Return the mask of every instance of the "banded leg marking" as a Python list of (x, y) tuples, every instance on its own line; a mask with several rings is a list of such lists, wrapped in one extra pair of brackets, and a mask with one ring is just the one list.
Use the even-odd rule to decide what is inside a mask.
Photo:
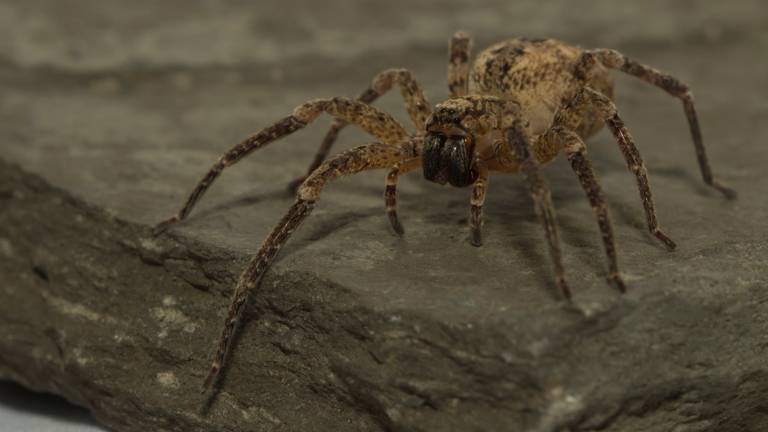
[(403, 236), (405, 231), (399, 220), (397, 212), (397, 183), (400, 175), (407, 173), (421, 166), (421, 158), (414, 158), (394, 165), (387, 175), (385, 185), (385, 202), (388, 219), (395, 233), (399, 236)]
[(316, 119), (320, 114), (325, 113), (357, 125), (383, 142), (392, 146), (396, 146), (402, 142), (407, 134), (404, 128), (391, 116), (368, 105), (361, 102), (343, 98), (311, 100), (297, 107), (291, 115), (247, 138), (233, 147), (213, 165), (196, 186), (180, 211), (170, 218), (157, 225), (155, 229), (156, 235), (162, 232), (170, 225), (185, 219), (197, 202), (225, 168), (233, 165), (252, 152), (296, 131), (305, 127)]
[(706, 152), (698, 119), (694, 104), (693, 94), (687, 85), (673, 76), (638, 62), (613, 49), (595, 49), (584, 52), (574, 73), (579, 77), (585, 78), (589, 71), (598, 61), (606, 67), (618, 70), (640, 79), (665, 91), (670, 95), (679, 99), (682, 103), (689, 127), (703, 181), (708, 185), (719, 191), (728, 199), (734, 199), (737, 195), (735, 191), (714, 177)]
[(240, 277), (233, 296), (210, 370), (203, 385), (203, 393), (212, 389), (226, 364), (226, 360), (234, 336), (237, 330), (250, 294), (257, 288), (262, 278), (281, 248), (306, 217), (310, 214), (324, 186), (329, 182), (339, 177), (353, 174), (366, 170), (390, 167), (402, 159), (407, 150), (380, 143), (375, 143), (351, 149), (340, 154), (323, 164), (303, 183), (298, 192), (296, 201), (283, 218), (264, 241), (258, 253), (253, 257)]
[[(395, 84), (399, 86), (406, 108), (413, 123), (417, 130), (422, 129), (428, 117), (431, 113), (431, 106), (427, 100), (423, 90), (409, 70), (400, 68), (384, 70), (374, 77), (370, 86), (358, 96), (357, 101), (367, 104), (371, 104), (392, 89)], [(306, 175), (296, 179), (289, 184), (289, 189), (293, 191), (300, 185), (302, 181), (324, 161), (334, 144), (341, 130), (346, 127), (348, 123), (342, 119), (336, 119), (326, 134), (312, 162), (309, 167)]]

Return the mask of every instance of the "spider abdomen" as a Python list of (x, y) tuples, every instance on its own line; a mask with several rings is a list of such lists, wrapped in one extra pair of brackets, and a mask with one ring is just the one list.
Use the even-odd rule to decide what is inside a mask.
[[(532, 134), (541, 134), (551, 125), (555, 110), (569, 94), (573, 86), (574, 77), (572, 71), (583, 50), (553, 39), (532, 39), (518, 38), (496, 43), (478, 54), (473, 66), (470, 82), (470, 94), (487, 95), (513, 99), (519, 103), (523, 113), (530, 122)], [(613, 82), (606, 69), (598, 64), (588, 79), (587, 85), (613, 99)], [(581, 124), (576, 132), (584, 138), (593, 135), (603, 126), (598, 113), (588, 110), (583, 116)]]

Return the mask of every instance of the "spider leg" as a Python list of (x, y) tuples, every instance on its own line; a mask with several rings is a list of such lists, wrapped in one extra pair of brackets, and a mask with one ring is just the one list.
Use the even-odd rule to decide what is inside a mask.
[(204, 392), (210, 390), (215, 384), (225, 363), (233, 337), (244, 312), (249, 296), (258, 286), (260, 281), (281, 248), (292, 234), (312, 211), (326, 183), (339, 177), (354, 174), (365, 170), (389, 167), (413, 155), (407, 146), (394, 146), (382, 143), (375, 143), (345, 151), (320, 166), (303, 182), (297, 194), (297, 199), (288, 212), (263, 242), (257, 254), (252, 258), (240, 277), (232, 298), (210, 370), (203, 387)]
[(468, 94), (469, 75), (469, 64), (471, 49), (471, 38), (467, 33), (460, 31), (454, 34), (450, 42), (449, 50), (448, 83), (449, 91), (452, 98), (464, 96)]
[(398, 218), (397, 211), (397, 183), (399, 176), (420, 167), (421, 165), (421, 158), (414, 158), (394, 165), (387, 175), (386, 179), (385, 194), (384, 193), (387, 216), (394, 231), (398, 236), (404, 235), (404, 229)]
[(576, 132), (558, 127), (553, 127), (546, 133), (540, 136), (536, 147), (542, 146), (542, 141), (554, 140), (558, 143), (558, 147), (564, 148), (572, 168), (576, 174), (595, 213), (603, 241), (609, 265), (609, 272), (608, 279), (622, 292), (626, 292), (626, 286), (619, 273), (616, 248), (611, 219), (604, 199), (600, 185), (593, 170), (592, 165), (586, 154), (587, 150), (583, 141)]
[(676, 244), (660, 228), (657, 218), (646, 167), (633, 139), (620, 116), (614, 103), (606, 96), (588, 87), (584, 87), (576, 92), (574, 97), (557, 111), (553, 124), (573, 131), (578, 124), (581, 114), (590, 104), (598, 109), (601, 115), (617, 141), (630, 171), (635, 175), (645, 213), (649, 231), (670, 250), (675, 250)]
[(249, 137), (233, 147), (220, 158), (209, 170), (196, 186), (188, 198), (184, 206), (173, 216), (157, 225), (155, 229), (155, 234), (159, 234), (170, 225), (185, 219), (199, 199), (224, 169), (234, 164), (252, 152), (261, 148), (272, 142), (303, 128), (316, 119), (322, 113), (326, 113), (350, 123), (355, 124), (388, 145), (395, 146), (403, 140), (407, 134), (404, 128), (391, 116), (364, 103), (344, 98), (313, 99), (295, 108), (293, 114)]
[(702, 177), (706, 184), (718, 190), (728, 199), (736, 198), (736, 192), (714, 177), (706, 152), (695, 107), (692, 93), (688, 86), (676, 78), (654, 68), (647, 66), (627, 57), (618, 51), (610, 49), (594, 49), (584, 53), (579, 63), (582, 68), (589, 68), (596, 60), (606, 67), (619, 70), (660, 88), (672, 96), (681, 100), (687, 119)]
[(544, 228), (549, 247), (550, 255), (553, 262), (557, 285), (565, 297), (570, 300), (572, 296), (571, 291), (565, 279), (560, 243), (555, 213), (551, 200), (551, 194), (547, 185), (539, 173), (538, 163), (532, 153), (528, 135), (518, 123), (517, 125), (506, 130), (506, 137), (507, 143), (520, 162), (520, 167), (525, 175), (534, 204), (535, 211)]
[[(431, 106), (427, 100), (423, 90), (409, 70), (400, 68), (384, 70), (374, 77), (370, 86), (358, 96), (357, 100), (366, 104), (370, 104), (389, 91), (396, 83), (399, 87), (408, 113), (417, 130), (421, 130), (426, 122), (427, 117), (431, 114)], [(289, 190), (294, 192), (305, 178), (311, 174), (326, 158), (342, 129), (349, 123), (343, 119), (336, 119), (326, 134), (308, 170), (307, 174), (292, 181), (289, 185)]]
[(488, 169), (483, 165), (478, 163), (478, 177), (473, 186), (470, 203), (471, 204), (469, 221), (470, 231), (470, 240), (472, 245), (478, 247), (482, 245), (482, 224), (483, 226), (482, 210), (486, 195), (489, 176)]

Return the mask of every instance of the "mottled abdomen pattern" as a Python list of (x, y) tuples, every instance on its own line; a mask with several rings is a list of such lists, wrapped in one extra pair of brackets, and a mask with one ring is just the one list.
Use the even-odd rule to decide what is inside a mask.
[[(501, 42), (487, 48), (478, 55), (473, 66), (470, 82), (470, 94), (489, 95), (512, 99), (519, 103), (525, 118), (530, 122), (532, 133), (537, 135), (544, 132), (551, 124), (556, 109), (572, 95), (576, 85), (572, 71), (583, 50), (553, 39), (531, 39), (519, 38)], [(613, 82), (606, 69), (597, 64), (588, 78), (587, 85), (613, 99)], [(593, 135), (602, 127), (603, 122), (596, 110), (588, 108), (581, 123), (576, 132), (584, 138)]]

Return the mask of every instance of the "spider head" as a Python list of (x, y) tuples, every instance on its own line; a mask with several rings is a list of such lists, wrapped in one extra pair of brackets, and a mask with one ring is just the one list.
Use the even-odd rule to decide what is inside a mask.
[(422, 163), (424, 176), (427, 180), (441, 184), (448, 183), (456, 187), (463, 187), (473, 184), (478, 176), (478, 171), (476, 166), (477, 134), (482, 138), (482, 131), (478, 119), (483, 107), (478, 107), (475, 101), (464, 98), (454, 98), (437, 105), (433, 113), (427, 121), (422, 154)]
[(474, 146), (472, 136), (458, 130), (441, 131), (428, 131), (425, 138), (422, 156), (423, 174), (426, 179), (443, 185), (448, 183), (456, 187), (464, 187), (470, 185), (476, 180), (478, 175), (473, 166), (474, 152)]

